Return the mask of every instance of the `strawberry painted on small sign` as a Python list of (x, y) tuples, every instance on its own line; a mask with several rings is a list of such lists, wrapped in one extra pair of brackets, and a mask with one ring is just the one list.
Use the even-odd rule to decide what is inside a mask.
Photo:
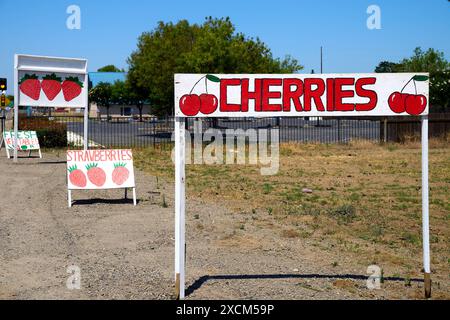
[[(133, 159), (132, 150), (121, 149), (115, 150), (85, 150), (67, 151), (67, 176), (69, 195), (71, 190), (89, 190), (112, 189), (122, 189), (133, 188), (134, 197), (135, 199), (135, 185)], [(71, 206), (71, 200), (68, 205)]]

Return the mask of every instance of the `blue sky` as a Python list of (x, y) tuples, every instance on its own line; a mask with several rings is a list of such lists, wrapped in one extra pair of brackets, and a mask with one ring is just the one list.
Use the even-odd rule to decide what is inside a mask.
[[(151, 31), (159, 21), (176, 21), (184, 19), (201, 24), (206, 16), (223, 17), (229, 16), (239, 31), (249, 36), (258, 37), (270, 46), (275, 56), (280, 57), (289, 54), (298, 59), (305, 68), (302, 72), (309, 73), (313, 68), (317, 73), (320, 68), (319, 52), (320, 46), (324, 46), (324, 73), (345, 72), (372, 72), (380, 60), (397, 61), (412, 54), (414, 47), (428, 48), (432, 47), (443, 51), (448, 59), (450, 51), (450, 2), (446, 0), (415, 1), (399, 0), (382, 1), (346, 0), (336, 1), (318, 0), (310, 1), (288, 0), (266, 1), (262, 0), (190, 1), (163, 0), (157, 1), (127, 0), (112, 0), (39, 0), (0, 0), (0, 13), (2, 17), (2, 32), (0, 50), (0, 77), (7, 77), (9, 82), (8, 93), (12, 93), (13, 57), (15, 53), (88, 58), (90, 72), (106, 64), (114, 64), (119, 67), (127, 68), (126, 59), (135, 48), (138, 36), (144, 31)], [(366, 27), (367, 7), (373, 3), (381, 8), (381, 30), (370, 30)], [(81, 30), (66, 29), (67, 7), (74, 4), (81, 8)]]

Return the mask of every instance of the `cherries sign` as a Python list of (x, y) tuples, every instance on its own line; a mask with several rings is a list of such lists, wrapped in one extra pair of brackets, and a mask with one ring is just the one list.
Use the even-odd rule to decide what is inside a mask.
[[(400, 92), (395, 92), (390, 95), (388, 102), (389, 106), (393, 112), (398, 113), (402, 113), (407, 112), (408, 114), (416, 116), (421, 114), (425, 111), (427, 104), (427, 100), (426, 96), (421, 94), (417, 94), (416, 81), (427, 81), (429, 77), (421, 75), (417, 75), (410, 79)], [(408, 94), (403, 92), (407, 85), (413, 81), (416, 92), (415, 94)]]
[(426, 115), (429, 111), (429, 73), (376, 73), (372, 74), (325, 74), (321, 75), (293, 74), (174, 74), (174, 94), (176, 98), (174, 114), (181, 117), (220, 117), (224, 116), (243, 117), (269, 117), (296, 116), (300, 117), (353, 116), (385, 116)]
[[(218, 77), (211, 75), (207, 75), (203, 77), (194, 85), (189, 94), (182, 96), (179, 102), (180, 109), (183, 114), (187, 116), (196, 116), (199, 112), (206, 115), (214, 113), (217, 109), (218, 105), (218, 98), (214, 95), (208, 93), (208, 81), (220, 83), (220, 79)], [(192, 93), (196, 86), (201, 80), (205, 80), (206, 93), (198, 95)]]

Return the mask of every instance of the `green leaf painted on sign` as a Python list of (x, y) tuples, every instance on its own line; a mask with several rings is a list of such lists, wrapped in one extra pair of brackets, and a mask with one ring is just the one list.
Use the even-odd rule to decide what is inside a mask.
[(421, 75), (417, 75), (413, 77), (413, 80), (416, 81), (426, 81), (430, 78), (427, 76)]
[(22, 146), (21, 148), (22, 150), (26, 150), (29, 148), (26, 146)]
[(221, 80), (217, 77), (213, 75), (209, 75), (209, 74), (205, 77), (210, 81), (219, 83), (220, 81)]

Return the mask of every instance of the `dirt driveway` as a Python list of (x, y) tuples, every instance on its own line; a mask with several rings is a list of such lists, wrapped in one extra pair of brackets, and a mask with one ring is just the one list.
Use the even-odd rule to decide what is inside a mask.
[[(21, 159), (16, 166), (2, 155), (0, 159), (0, 183), (2, 187), (0, 199), (0, 299), (170, 299), (173, 293), (174, 222), (172, 185), (136, 171), (139, 203), (137, 207), (122, 199), (124, 191), (74, 192), (75, 205), (71, 209), (67, 208), (64, 154), (44, 154), (44, 159)], [(238, 214), (233, 214), (223, 206), (190, 199), (187, 210), (187, 275), (188, 299), (352, 299), (421, 298), (423, 285), (419, 276), (406, 287), (404, 279), (387, 277), (380, 290), (368, 290), (366, 286), (367, 266), (352, 264), (352, 257), (341, 256), (338, 252), (320, 250), (304, 239), (280, 237), (270, 225), (278, 223), (265, 216), (267, 227), (254, 225)], [(81, 271), (81, 290), (70, 290), (66, 288), (67, 266), (77, 265)], [(394, 274), (396, 270), (386, 270), (385, 275)]]

